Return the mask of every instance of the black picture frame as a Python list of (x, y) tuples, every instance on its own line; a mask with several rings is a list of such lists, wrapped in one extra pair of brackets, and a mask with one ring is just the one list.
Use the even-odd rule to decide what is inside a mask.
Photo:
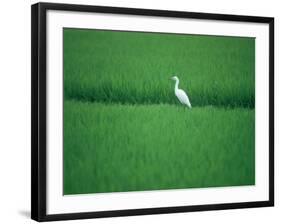
[[(274, 206), (274, 18), (268, 17), (264, 17), (200, 13), (177, 11), (171, 11), (144, 9), (111, 7), (80, 5), (44, 3), (38, 3), (31, 6), (31, 40), (32, 44), (31, 51), (31, 103), (31, 125), (32, 129), (31, 152), (31, 218), (37, 221), (48, 221), (108, 217), (140, 215), (185, 212), (215, 210), (261, 207)], [(46, 14), (47, 10), (58, 10), (82, 12), (95, 12), (130, 15), (155, 16), (212, 20), (251, 22), (269, 24), (269, 122), (269, 200), (265, 201), (246, 202), (240, 203), (214, 204), (190, 206), (165, 207), (153, 208), (137, 209), (76, 213), (47, 215), (46, 211), (46, 130), (47, 126), (46, 113), (47, 108), (46, 103), (46, 36)]]

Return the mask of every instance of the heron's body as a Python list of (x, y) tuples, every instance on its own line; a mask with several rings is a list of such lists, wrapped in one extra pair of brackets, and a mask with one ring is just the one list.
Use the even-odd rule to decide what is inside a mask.
[(184, 90), (178, 88), (179, 82), (179, 80), (177, 76), (175, 76), (171, 78), (176, 81), (175, 88), (175, 94), (179, 101), (183, 104), (189, 107), (190, 108), (192, 108), (191, 104), (187, 95)]

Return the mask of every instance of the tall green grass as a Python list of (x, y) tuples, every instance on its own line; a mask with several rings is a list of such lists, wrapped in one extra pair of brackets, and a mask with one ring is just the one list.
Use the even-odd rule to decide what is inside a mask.
[[(64, 194), (73, 194), (128, 191), (230, 186), (255, 185), (255, 38), (167, 34), (71, 29), (65, 28), (63, 32), (64, 50), (64, 157)], [(174, 94), (174, 82), (168, 79), (174, 74), (180, 78), (180, 87), (188, 93), (193, 107), (191, 111), (180, 105)]]
[(194, 108), (190, 111), (186, 108), (168, 104), (150, 105), (130, 105), (91, 103), (85, 103), (71, 100), (64, 103), (64, 194), (150, 190), (188, 188), (226, 186), (250, 185), (255, 183), (254, 120), (254, 110), (244, 109), (227, 109), (211, 107)]
[(255, 81), (255, 42), (254, 38), (211, 36), (144, 33), (73, 29), (65, 28), (63, 32), (64, 50), (64, 94), (66, 99), (77, 99), (75, 100), (139, 104), (150, 104), (165, 103), (176, 104), (177, 100), (173, 94), (174, 82), (168, 79), (173, 75), (177, 75), (180, 80), (180, 88), (184, 89), (190, 97), (192, 105), (200, 106), (211, 105), (237, 107), (254, 107)]

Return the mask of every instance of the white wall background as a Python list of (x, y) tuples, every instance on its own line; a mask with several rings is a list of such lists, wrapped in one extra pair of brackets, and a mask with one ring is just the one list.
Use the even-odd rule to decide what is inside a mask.
[[(1, 1), (0, 14), (0, 110), (0, 176), (1, 180), (0, 187), (0, 223), (36, 223), (29, 218), (30, 214), (30, 5), (37, 1), (11, 0)], [(113, 6), (175, 10), (202, 12), (266, 16), (275, 17), (275, 124), (275, 174), (276, 204), (274, 208), (262, 208), (188, 213), (142, 216), (71, 221), (59, 223), (105, 223), (120, 223), (124, 224), (135, 223), (224, 223), (279, 223), (281, 218), (281, 200), (280, 196), (281, 178), (280, 152), (281, 142), (279, 137), (281, 129), (281, 80), (279, 75), (280, 71), (280, 52), (281, 26), (280, 5), (278, 0), (257, 1), (243, 0), (214, 0), (210, 1), (204, 0), (175, 0), (169, 1), (155, 0), (68, 0), (60, 0), (61, 3), (70, 3)]]

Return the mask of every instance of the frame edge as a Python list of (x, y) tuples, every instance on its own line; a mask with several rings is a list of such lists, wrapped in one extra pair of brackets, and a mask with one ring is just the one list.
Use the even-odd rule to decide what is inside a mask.
[(274, 197), (275, 193), (274, 192), (275, 188), (274, 183), (274, 132), (275, 134), (274, 127), (274, 17), (272, 17), (268, 23), (269, 25), (269, 200), (270, 206), (274, 206)]
[(224, 20), (242, 22), (248, 21), (246, 22), (265, 23), (270, 23), (273, 18), (272, 17), (256, 16), (252, 16), (232, 14), (211, 13), (203, 12), (191, 12), (187, 11), (167, 10), (140, 8), (119, 7), (111, 6), (103, 6), (80, 4), (50, 3), (52, 2), (39, 2), (38, 4), (42, 5), (45, 8), (51, 10), (77, 11), (80, 12), (93, 12), (93, 11), (101, 13), (105, 13), (122, 14), (131, 15), (154, 16), (158, 16), (180, 18), (186, 18), (201, 19), (226, 21)]
[(39, 3), (31, 5), (31, 219), (38, 221), (44, 221), (46, 217), (46, 17), (45, 10), (42, 3)]
[(38, 58), (38, 4), (36, 4), (31, 6), (31, 218), (37, 221), (39, 217), (39, 212), (38, 207), (39, 203), (38, 178), (39, 180), (38, 170), (37, 166), (38, 166), (38, 136), (38, 109), (37, 111), (38, 105), (38, 65), (36, 62)]

